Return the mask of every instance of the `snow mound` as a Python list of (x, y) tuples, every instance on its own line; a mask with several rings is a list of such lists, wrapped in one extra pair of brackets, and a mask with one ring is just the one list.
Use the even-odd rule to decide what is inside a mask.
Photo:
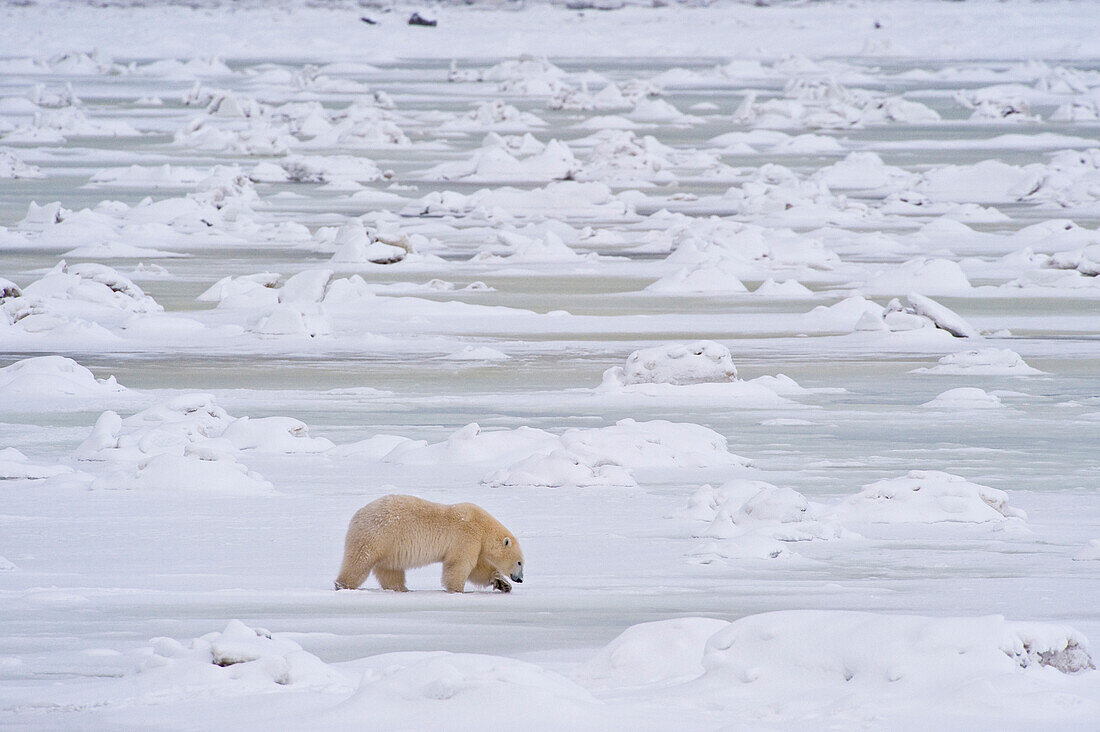
[(508, 463), (530, 455), (536, 451), (560, 447), (560, 438), (544, 430), (522, 427), (512, 430), (485, 431), (476, 423), (471, 423), (454, 432), (445, 441), (428, 445), (417, 442), (403, 443), (384, 458), (388, 462), (413, 465), (424, 465)]
[(835, 520), (827, 517), (825, 507), (809, 501), (800, 493), (789, 488), (777, 486), (762, 481), (739, 479), (727, 483), (717, 489), (705, 484), (690, 499), (685, 515), (708, 522), (707, 526), (694, 531), (696, 537), (709, 540), (696, 547), (692, 554), (701, 564), (721, 560), (790, 558), (794, 553), (789, 544), (793, 542), (836, 539), (848, 535)]
[(246, 308), (275, 305), (280, 299), (275, 289), (281, 277), (278, 273), (265, 272), (236, 276), (225, 276), (198, 296), (196, 300), (202, 302), (217, 302), (219, 307), (232, 308)]
[(445, 121), (438, 128), (442, 130), (467, 132), (492, 130), (516, 132), (546, 126), (545, 122), (532, 113), (522, 111), (498, 99), (480, 103), (470, 112)]
[(522, 190), (514, 187), (486, 188), (467, 195), (452, 191), (434, 191), (400, 211), (404, 215), (429, 216), (445, 216), (450, 215), (480, 217), (506, 221), (523, 216), (545, 216), (546, 210), (554, 210), (558, 216), (620, 219), (634, 212), (632, 204), (615, 194), (608, 185), (600, 182), (583, 182), (564, 180), (552, 182), (541, 188)]
[(503, 94), (522, 96), (542, 96), (549, 97), (561, 94), (568, 86), (567, 82), (569, 74), (546, 59), (523, 54), (519, 59), (501, 62), (484, 71), (478, 80), (496, 81), (498, 91)]
[(844, 521), (879, 523), (928, 523), (947, 522), (980, 523), (1027, 519), (1025, 512), (1010, 506), (1006, 492), (968, 481), (957, 475), (939, 471), (911, 471), (905, 476), (880, 480), (868, 485), (859, 493), (846, 499), (832, 510), (832, 515)]
[(387, 237), (381, 232), (368, 232), (359, 220), (351, 220), (342, 225), (336, 234), (334, 242), (337, 248), (332, 258), (332, 263), (356, 263), (393, 264), (404, 260), (412, 251), (412, 246), (407, 237)]
[(910, 124), (937, 122), (940, 118), (935, 111), (924, 105), (898, 96), (883, 97), (862, 90), (846, 88), (832, 79), (820, 79), (796, 77), (785, 86), (783, 98), (758, 101), (756, 92), (749, 92), (733, 115), (733, 122), (753, 127), (771, 129), (845, 129), (896, 122)]
[(728, 382), (737, 380), (737, 371), (728, 348), (712, 341), (699, 341), (687, 344), (677, 344), (638, 350), (628, 356), (625, 367), (614, 367), (605, 374), (605, 382), (612, 371), (616, 380), (627, 386), (637, 384), (663, 384), (682, 385), (706, 383)]
[(382, 178), (382, 172), (374, 162), (367, 157), (346, 155), (319, 155), (313, 156), (291, 155), (283, 159), (278, 163), (260, 163), (253, 170), (249, 177), (256, 182), (281, 183), (302, 183), (325, 184), (334, 188), (357, 189), (361, 183), (376, 181)]
[(492, 132), (486, 139), (483, 147), (473, 153), (471, 157), (465, 160), (443, 163), (426, 170), (422, 175), (427, 179), (496, 182), (544, 182), (572, 178), (580, 166), (569, 147), (564, 143), (552, 139), (544, 145), (529, 134), (519, 137), (503, 137)]
[(937, 202), (980, 203), (994, 203), (1016, 202), (1036, 190), (1043, 175), (1045, 166), (1038, 164), (1023, 166), (1007, 164), (997, 160), (988, 160), (972, 165), (945, 165), (936, 167), (924, 173), (912, 190)]
[(444, 441), (429, 445), (408, 440), (395, 443), (382, 459), (387, 462), (414, 465), (471, 465), (504, 466), (488, 475), (482, 482), (492, 485), (559, 486), (636, 486), (630, 468), (694, 468), (749, 464), (748, 460), (729, 452), (726, 437), (700, 425), (657, 420), (645, 422), (624, 419), (609, 427), (568, 430), (559, 436), (542, 430), (523, 427), (512, 430), (484, 431), (475, 423), (463, 427)]
[(794, 279), (778, 280), (768, 277), (752, 293), (759, 296), (780, 299), (808, 299), (814, 297), (814, 292), (803, 284)]
[(661, 420), (638, 422), (632, 419), (624, 419), (611, 426), (593, 429), (571, 429), (562, 434), (561, 441), (566, 450), (588, 458), (592, 462), (608, 461), (632, 468), (659, 467), (710, 467), (728, 465), (748, 465), (749, 461), (728, 451), (727, 439), (718, 433), (701, 425), (689, 423), (677, 423)]
[(1048, 268), (1061, 270), (1074, 270), (1088, 277), (1095, 277), (1100, 276), (1100, 244), (1093, 244), (1076, 250), (1055, 253), (1048, 258), (1045, 263)]
[(1009, 349), (997, 349), (989, 348), (953, 353), (940, 358), (936, 366), (915, 369), (910, 372), (947, 375), (990, 375), (1021, 376), (1036, 375), (1045, 373), (1027, 365), (1019, 354)]
[(135, 165), (119, 168), (108, 168), (100, 170), (91, 177), (90, 182), (99, 186), (129, 186), (145, 188), (156, 188), (191, 187), (209, 178), (212, 170), (165, 164), (160, 166), (145, 166)]
[(901, 720), (911, 713), (927, 714), (929, 704), (948, 710), (956, 722), (960, 709), (972, 709), (976, 719), (985, 709), (1007, 705), (1032, 712), (1035, 704), (1062, 706), (1070, 700), (1056, 690), (1061, 679), (1049, 676), (1052, 668), (1065, 674), (1089, 673), (1094, 667), (1084, 637), (1068, 627), (1048, 624), (1010, 622), (999, 616), (964, 618), (938, 618), (827, 610), (778, 611), (744, 617), (709, 638), (702, 653), (703, 676), (679, 688), (693, 697), (755, 717), (765, 714), (770, 721), (817, 719), (835, 709), (836, 700), (843, 696), (845, 708), (861, 718)]
[(231, 620), (223, 631), (206, 634), (185, 644), (171, 638), (153, 638), (153, 647), (145, 649), (139, 668), (142, 678), (138, 683), (149, 687), (160, 681), (169, 686), (210, 687), (220, 693), (254, 693), (260, 691), (273, 691), (283, 687), (298, 689), (337, 690), (348, 685), (342, 675), (292, 640), (259, 628), (254, 629), (237, 620)]
[(501, 231), (497, 233), (498, 240), (509, 248), (507, 252), (502, 258), (495, 255), (478, 254), (472, 261), (484, 263), (500, 260), (510, 263), (561, 263), (591, 261), (596, 255), (583, 255), (566, 244), (559, 235), (552, 231), (531, 231), (532, 236), (511, 232)]
[(570, 675), (587, 686), (623, 689), (643, 686), (673, 684), (696, 678), (704, 672), (700, 651), (710, 637), (729, 626), (729, 621), (699, 617), (687, 617), (638, 624), (629, 627)]
[(25, 163), (8, 150), (0, 149), (0, 180), (9, 179), (44, 178), (45, 176), (37, 166), (29, 165)]
[(0, 572), (5, 571), (12, 571), (18, 568), (16, 566), (8, 560), (2, 556), (0, 556)]
[(1001, 400), (995, 395), (975, 387), (962, 387), (948, 390), (938, 395), (932, 400), (920, 406), (948, 411), (985, 409), (997, 409), (1003, 406)]
[(104, 412), (97, 421), (92, 433), (75, 452), (80, 459), (107, 460), (140, 460), (152, 455), (169, 452), (182, 456), (186, 446), (220, 435), (233, 419), (225, 410), (215, 404), (212, 396), (204, 394), (185, 394), (122, 419), (113, 411)]
[(272, 453), (313, 453), (326, 451), (334, 446), (332, 442), (324, 438), (314, 438), (309, 436), (307, 425), (297, 419), (276, 416), (256, 419), (242, 417), (229, 424), (220, 437), (229, 441), (236, 449)]
[(747, 292), (747, 288), (738, 278), (739, 268), (726, 261), (719, 261), (713, 264), (701, 263), (677, 270), (660, 278), (645, 288), (646, 292), (669, 293), (673, 294), (688, 293), (729, 294)]
[(387, 654), (376, 658), (353, 695), (322, 718), (326, 725), (340, 727), (360, 725), (365, 718), (378, 729), (429, 729), (437, 727), (444, 718), (448, 730), (476, 731), (485, 729), (487, 711), (508, 709), (509, 725), (526, 730), (559, 730), (563, 728), (596, 724), (604, 729), (614, 725), (616, 718), (602, 709), (602, 705), (580, 686), (564, 677), (533, 664), (497, 656), (442, 652), (422, 654)]
[(428, 444), (424, 441), (415, 441), (403, 436), (380, 434), (356, 442), (337, 445), (326, 454), (331, 457), (342, 458), (349, 457), (380, 461), (400, 446), (422, 448)]
[(547, 107), (552, 110), (591, 111), (631, 110), (643, 97), (658, 96), (661, 90), (653, 83), (634, 80), (620, 84), (614, 83), (607, 84), (597, 92), (589, 91), (586, 84), (579, 89), (569, 88), (563, 89), (547, 102)]
[(43, 277), (23, 288), (21, 296), (6, 298), (1, 306), (10, 323), (17, 323), (26, 330), (48, 329), (62, 323), (89, 320), (119, 321), (120, 315), (144, 315), (162, 312), (163, 308), (127, 277), (108, 266), (94, 263), (83, 263), (68, 265), (63, 259)]
[(842, 160), (832, 165), (823, 168), (814, 174), (814, 179), (824, 182), (830, 189), (851, 190), (890, 190), (907, 187), (916, 182), (918, 176), (901, 168), (885, 164), (878, 154), (871, 152), (852, 152)]
[(73, 472), (72, 468), (61, 465), (45, 466), (35, 465), (21, 452), (15, 448), (9, 447), (0, 449), (0, 480), (25, 479), (42, 479)]
[(859, 295), (852, 295), (832, 305), (820, 305), (801, 316), (808, 327), (814, 330), (848, 333), (858, 330), (876, 330), (889, 329), (884, 320), (885, 308)]
[(91, 371), (69, 358), (61, 356), (41, 356), (24, 359), (0, 369), (0, 396), (33, 396), (37, 398), (47, 398), (76, 396), (81, 397), (115, 394), (128, 391), (116, 382), (113, 376), (103, 379), (96, 379)]
[(491, 473), (482, 480), (483, 484), (495, 487), (541, 487), (558, 488), (625, 487), (637, 487), (637, 483), (629, 469), (613, 463), (601, 461), (590, 461), (589, 456), (581, 456), (564, 449), (554, 449), (547, 452), (532, 455), (506, 468)]
[(859, 289), (871, 294), (895, 294), (915, 291), (936, 294), (956, 294), (971, 290), (971, 284), (957, 262), (945, 259), (916, 258), (901, 264), (878, 271), (863, 282)]
[(952, 310), (929, 298), (917, 293), (910, 293), (907, 297), (908, 305), (902, 305), (899, 299), (894, 298), (883, 308), (872, 302), (864, 300), (861, 296), (853, 296), (842, 302), (823, 310), (819, 308), (810, 315), (820, 321), (833, 309), (837, 316), (859, 314), (852, 328), (856, 331), (884, 331), (897, 332), (924, 329), (939, 329), (955, 337), (981, 338), (980, 332)]
[[(819, 239), (785, 228), (772, 228), (711, 217), (706, 219), (690, 218), (676, 221), (665, 231), (652, 233), (649, 238), (652, 245), (671, 251), (665, 262), (671, 268), (714, 267), (728, 275), (744, 279), (764, 279), (784, 272), (800, 277), (834, 269), (841, 264), (839, 256), (825, 247)], [(755, 206), (770, 195), (757, 184), (750, 182), (738, 189), (731, 189), (727, 196), (735, 192), (742, 204)], [(766, 178), (774, 174), (783, 180), (796, 179), (792, 172), (775, 165), (766, 165), (760, 175)], [(786, 212), (794, 207), (789, 200), (777, 201), (776, 210)]]
[(217, 459), (205, 459), (192, 454), (180, 455), (162, 453), (140, 462), (135, 469), (119, 471), (96, 479), (90, 487), (94, 490), (157, 490), (171, 492), (209, 491), (224, 494), (263, 494), (273, 492), (274, 486), (260, 475), (229, 457)]
[(932, 321), (935, 326), (948, 332), (957, 337), (980, 337), (980, 333), (972, 326), (954, 311), (931, 299), (915, 292), (907, 294), (907, 299), (915, 314), (925, 317)]
[(185, 394), (123, 419), (111, 410), (100, 415), (92, 431), (73, 454), (78, 460), (106, 462), (115, 469), (110, 474), (97, 478), (93, 488), (160, 488), (179, 491), (204, 489), (245, 493), (270, 492), (272, 484), (236, 461), (239, 451), (250, 450), (262, 453), (316, 453), (333, 449), (333, 444), (327, 439), (310, 437), (306, 424), (288, 417), (234, 418), (216, 404), (211, 396), (204, 394)]
[(246, 284), (244, 304), (251, 306), (262, 300), (276, 300), (275, 304), (254, 314), (248, 325), (248, 330), (260, 336), (298, 336), (310, 338), (330, 335), (332, 328), (328, 314), (322, 302), (334, 272), (328, 269), (312, 269), (297, 273), (286, 280), (282, 287), (272, 292), (266, 292), (262, 283)]

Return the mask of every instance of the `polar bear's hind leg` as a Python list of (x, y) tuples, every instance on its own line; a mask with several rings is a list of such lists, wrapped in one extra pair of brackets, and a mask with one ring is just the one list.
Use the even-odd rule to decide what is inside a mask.
[(408, 589), (405, 583), (405, 571), (400, 569), (389, 569), (379, 566), (375, 566), (373, 571), (376, 578), (383, 589), (407, 593)]

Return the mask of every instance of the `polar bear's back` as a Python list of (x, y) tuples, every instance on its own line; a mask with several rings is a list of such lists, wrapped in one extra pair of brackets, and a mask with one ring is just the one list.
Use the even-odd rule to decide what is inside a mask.
[(460, 547), (469, 547), (471, 535), (480, 534), (481, 527), (476, 514), (482, 510), (472, 504), (445, 505), (406, 495), (387, 495), (366, 505), (353, 516), (347, 537), (347, 549), (357, 554), (367, 553), (379, 559), (381, 565), (395, 569), (414, 568), (442, 561), (446, 555)]

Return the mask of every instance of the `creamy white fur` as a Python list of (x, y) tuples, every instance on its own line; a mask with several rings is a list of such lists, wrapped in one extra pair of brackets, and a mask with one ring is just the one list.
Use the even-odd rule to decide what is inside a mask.
[(373, 573), (384, 589), (406, 591), (405, 570), (443, 562), (443, 585), (448, 592), (462, 592), (467, 582), (480, 586), (491, 586), (506, 593), (512, 589), (507, 577), (522, 582), (523, 556), (518, 541), (503, 525), (482, 508), (470, 503), (444, 505), (405, 495), (387, 495), (366, 505), (353, 516), (348, 529), (342, 566), (335, 584), (336, 589), (356, 589)]

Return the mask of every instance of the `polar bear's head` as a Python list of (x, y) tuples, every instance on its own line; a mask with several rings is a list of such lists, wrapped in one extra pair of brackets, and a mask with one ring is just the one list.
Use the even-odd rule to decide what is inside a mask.
[(509, 576), (514, 582), (523, 582), (523, 554), (519, 544), (515, 537), (502, 527), (502, 530), (494, 531), (486, 538), (483, 556), (499, 573)]

